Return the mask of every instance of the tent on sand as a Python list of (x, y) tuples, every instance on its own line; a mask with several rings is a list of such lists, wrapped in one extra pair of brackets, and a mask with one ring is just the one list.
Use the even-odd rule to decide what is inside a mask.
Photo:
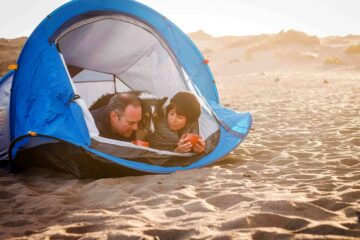
[[(26, 166), (44, 165), (72, 173), (78, 177), (105, 177), (144, 174), (145, 173), (170, 173), (175, 171), (193, 169), (208, 165), (225, 156), (241, 143), (248, 134), (252, 121), (250, 113), (240, 113), (221, 106), (215, 82), (205, 59), (191, 40), (176, 26), (168, 19), (152, 9), (138, 2), (130, 0), (74, 0), (60, 7), (46, 17), (33, 32), (26, 42), (18, 59), (17, 67), (0, 79), (0, 162), (9, 162), (12, 170)], [(121, 92), (130, 90), (147, 91), (156, 96), (170, 98), (180, 91), (190, 91), (198, 96), (201, 102), (202, 112), (199, 120), (200, 134), (213, 145), (211, 151), (199, 156), (188, 156), (134, 145), (134, 144), (100, 137), (88, 108), (97, 99), (104, 94)]]

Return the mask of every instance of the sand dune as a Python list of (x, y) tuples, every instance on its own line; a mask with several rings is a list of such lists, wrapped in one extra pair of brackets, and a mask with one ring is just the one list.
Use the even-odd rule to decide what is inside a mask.
[(22, 47), (24, 44), (27, 38), (23, 37), (21, 38), (13, 39), (9, 40), (9, 39), (0, 38), (0, 75), (1, 77), (8, 71), (7, 67), (12, 64), (16, 64), (18, 56), (20, 52)]
[(276, 34), (268, 34), (248, 36), (228, 36), (215, 38), (202, 31), (188, 34), (195, 41), (197, 45), (202, 51), (206, 58), (210, 60), (210, 66), (215, 76), (222, 76), (223, 73), (235, 75), (241, 73), (261, 72), (283, 70), (283, 69), (300, 70), (348, 69), (358, 70), (360, 66), (360, 51), (358, 47), (360, 36), (352, 35), (342, 37), (332, 36), (334, 37), (319, 38), (315, 36), (310, 36), (305, 33), (294, 30), (282, 31)]
[[(238, 42), (235, 36), (222, 43), (223, 39), (209, 37), (194, 40), (203, 48), (211, 50), (210, 65), (215, 75), (222, 104), (240, 111), (251, 111), (254, 118), (253, 128), (245, 142), (223, 160), (205, 168), (166, 175), (154, 175), (135, 177), (78, 180), (71, 176), (42, 169), (32, 169), (16, 175), (0, 172), (0, 239), (214, 239), (360, 239), (360, 226), (357, 215), (360, 209), (360, 72), (357, 68), (360, 62), (356, 56), (345, 65), (323, 65), (323, 56), (345, 56), (344, 49), (355, 43), (345, 37), (337, 39), (342, 44), (321, 40), (318, 47), (280, 47), (281, 51), (303, 51), (318, 54), (310, 63), (289, 59), (287, 64), (280, 62), (274, 53), (279, 47), (254, 53), (251, 60), (244, 60), (244, 52), (249, 44), (229, 47), (229, 44)], [(228, 63), (237, 58), (238, 62)]]

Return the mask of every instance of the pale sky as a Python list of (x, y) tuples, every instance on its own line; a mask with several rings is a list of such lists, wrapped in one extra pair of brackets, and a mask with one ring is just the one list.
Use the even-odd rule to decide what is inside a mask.
[[(214, 36), (233, 35), (249, 35), (265, 33), (276, 33), (282, 30), (294, 29), (305, 32), (311, 35), (325, 36), (336, 35), (360, 34), (360, 0), (138, 0), (164, 15), (178, 26), (186, 33), (196, 31), (201, 29)], [(0, 0), (0, 37), (11, 38), (23, 36), (29, 36), (33, 30), (47, 15), (58, 7), (69, 1), (67, 0)]]

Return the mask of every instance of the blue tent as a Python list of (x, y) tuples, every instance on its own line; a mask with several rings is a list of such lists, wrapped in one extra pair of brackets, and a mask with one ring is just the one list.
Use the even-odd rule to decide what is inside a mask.
[[(130, 172), (149, 173), (169, 173), (180, 170), (194, 169), (208, 165), (225, 156), (244, 140), (251, 126), (252, 120), (250, 113), (240, 113), (220, 106), (216, 85), (207, 63), (193, 42), (176, 26), (164, 16), (150, 8), (138, 2), (130, 0), (74, 0), (60, 7), (46, 17), (33, 32), (23, 48), (18, 60), (18, 68), (9, 72), (0, 81), (0, 138), (1, 144), (0, 159), (13, 161), (22, 151), (57, 142), (67, 143), (65, 148), (71, 146), (81, 150), (85, 157), (121, 167), (122, 175), (126, 175)], [(131, 89), (142, 90), (150, 92), (161, 97), (166, 96), (170, 97), (180, 90), (193, 91), (201, 100), (203, 113), (200, 120), (201, 132), (206, 138), (217, 131), (220, 136), (218, 142), (212, 151), (186, 166), (164, 166), (125, 159), (92, 148), (92, 139), (97, 138), (97, 130), (87, 108), (97, 98), (103, 94), (125, 91)], [(86, 160), (79, 168), (95, 160)], [(32, 164), (33, 159), (28, 159), (28, 165)]]

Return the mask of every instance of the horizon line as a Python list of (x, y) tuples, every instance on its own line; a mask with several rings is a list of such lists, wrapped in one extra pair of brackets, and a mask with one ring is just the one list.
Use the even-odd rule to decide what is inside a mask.
[[(327, 35), (321, 36), (314, 34), (310, 34), (304, 31), (297, 30), (292, 28), (288, 29), (284, 29), (277, 32), (266, 32), (253, 34), (239, 35), (232, 34), (222, 35), (213, 35), (205, 30), (201, 29), (195, 31), (184, 33), (187, 35), (198, 33), (201, 33), (205, 35), (209, 35), (212, 38), (232, 37), (246, 37), (250, 36), (269, 35), (274, 35), (279, 34), (283, 32), (287, 32), (291, 31), (303, 33), (309, 36), (314, 36), (318, 38), (338, 37), (342, 37), (359, 36), (360, 38), (360, 34), (352, 33), (345, 34), (339, 35)], [(4, 39), (11, 40), (22, 38), (28, 38), (32, 35), (30, 34), (29, 36), (23, 35), (25, 36), (20, 36), (9, 38), (0, 36), (0, 39)]]

